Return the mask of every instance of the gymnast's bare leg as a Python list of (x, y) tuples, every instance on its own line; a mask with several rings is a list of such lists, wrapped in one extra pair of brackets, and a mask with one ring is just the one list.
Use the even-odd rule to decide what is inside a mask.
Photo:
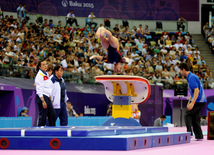
[[(112, 37), (112, 33), (110, 31), (103, 27), (99, 27), (96, 33), (96, 37), (99, 38), (100, 38), (101, 43), (103, 47), (103, 48), (108, 49), (108, 48), (110, 44), (113, 48), (117, 49), (119, 47), (119, 43), (117, 38), (113, 36)], [(107, 38), (103, 35), (106, 34)]]

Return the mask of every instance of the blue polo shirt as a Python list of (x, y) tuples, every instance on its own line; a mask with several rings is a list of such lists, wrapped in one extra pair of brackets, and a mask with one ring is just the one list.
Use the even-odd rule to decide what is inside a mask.
[(197, 75), (196, 75), (191, 72), (190, 72), (187, 78), (189, 90), (191, 95), (191, 101), (192, 101), (194, 94), (194, 89), (197, 88), (199, 89), (199, 94), (197, 99), (196, 102), (207, 102), (206, 97), (204, 93), (203, 87)]

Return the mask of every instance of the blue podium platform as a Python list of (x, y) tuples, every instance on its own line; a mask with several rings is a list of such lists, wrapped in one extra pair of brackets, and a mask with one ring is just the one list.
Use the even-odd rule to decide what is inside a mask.
[(0, 149), (23, 149), (48, 150), (52, 149), (67, 150), (128, 150), (139, 149), (171, 145), (189, 143), (190, 141), (190, 133), (174, 133), (168, 132), (168, 127), (149, 127), (129, 126), (125, 127), (117, 126), (112, 127), (98, 126), (93, 126), (89, 127), (87, 126), (79, 127), (43, 127), (21, 128), (14, 128), (0, 129)]

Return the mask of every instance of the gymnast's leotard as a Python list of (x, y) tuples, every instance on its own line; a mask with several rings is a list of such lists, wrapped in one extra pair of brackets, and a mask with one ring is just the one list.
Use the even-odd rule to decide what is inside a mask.
[(117, 49), (112, 47), (110, 44), (107, 50), (107, 56), (103, 58), (103, 62), (104, 61), (108, 63), (111, 63), (116, 64), (122, 61), (122, 57), (123, 57), (121, 52), (119, 50), (119, 46)]

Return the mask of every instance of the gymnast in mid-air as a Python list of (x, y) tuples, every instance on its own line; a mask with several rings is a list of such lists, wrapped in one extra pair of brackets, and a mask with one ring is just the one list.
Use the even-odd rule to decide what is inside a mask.
[[(122, 54), (119, 50), (119, 43), (117, 38), (113, 36), (111, 32), (102, 26), (103, 27), (99, 27), (96, 33), (96, 37), (99, 38), (100, 38), (101, 44), (103, 48), (107, 49), (107, 56), (105, 57), (97, 55), (94, 55), (89, 58), (91, 59), (95, 59), (95, 58), (99, 60), (104, 61), (108, 63), (112, 63), (114, 66), (114, 72), (117, 73), (121, 71), (121, 64), (119, 63), (129, 62), (129, 59), (125, 57), (124, 58)], [(106, 35), (107, 37), (104, 36)]]

